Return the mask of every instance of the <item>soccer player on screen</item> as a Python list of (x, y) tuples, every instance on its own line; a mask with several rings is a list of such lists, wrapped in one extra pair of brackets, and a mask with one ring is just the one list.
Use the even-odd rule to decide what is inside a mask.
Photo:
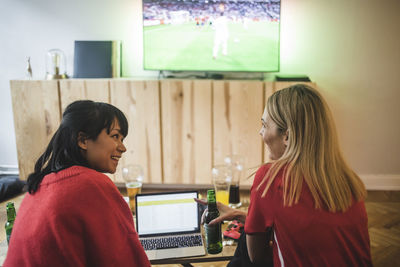
[(224, 16), (224, 12), (221, 12), (219, 18), (215, 19), (213, 23), (215, 32), (214, 33), (214, 38), (213, 55), (213, 59), (216, 59), (218, 55), (219, 49), (221, 46), (222, 48), (222, 53), (223, 55), (227, 55), (227, 42), (229, 37), (228, 22), (226, 16)]

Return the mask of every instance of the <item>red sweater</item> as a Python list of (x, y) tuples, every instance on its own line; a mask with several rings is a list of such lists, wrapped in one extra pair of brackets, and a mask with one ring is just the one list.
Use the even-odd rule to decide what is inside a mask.
[(135, 229), (132, 215), (129, 208), (116, 187), (107, 176), (91, 169), (79, 166), (74, 166), (62, 171), (45, 176), (38, 191), (32, 195), (27, 194), (18, 210), (4, 266), (140, 266), (150, 266), (150, 263), (139, 241)]
[(355, 203), (345, 212), (330, 212), (325, 209), (315, 209), (313, 197), (304, 181), (299, 202), (289, 207), (283, 205), (283, 176), (281, 171), (275, 179), (265, 197), (261, 197), (266, 185), (261, 186), (259, 190), (256, 189), (271, 165), (267, 164), (258, 170), (251, 190), (251, 199), (245, 226), (245, 232), (249, 234), (265, 232), (268, 227), (273, 227), (275, 235), (273, 249), (274, 267), (283, 266), (287, 267), (294, 266), (298, 267), (325, 266), (372, 266), (367, 221), (367, 216), (363, 200)]

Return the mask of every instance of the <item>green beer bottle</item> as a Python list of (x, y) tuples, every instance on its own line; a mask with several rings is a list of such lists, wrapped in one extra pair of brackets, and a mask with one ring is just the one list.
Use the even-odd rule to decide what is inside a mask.
[(10, 238), (16, 215), (14, 204), (15, 203), (9, 202), (6, 207), (7, 217), (7, 221), (5, 224), (5, 230), (7, 239), (7, 243), (9, 243)]
[(210, 225), (209, 226), (209, 222), (218, 217), (219, 217), (219, 212), (217, 208), (216, 201), (215, 190), (208, 190), (207, 193), (208, 208), (205, 217), (204, 226), (207, 252), (210, 254), (219, 254), (222, 250), (222, 242), (221, 223)]

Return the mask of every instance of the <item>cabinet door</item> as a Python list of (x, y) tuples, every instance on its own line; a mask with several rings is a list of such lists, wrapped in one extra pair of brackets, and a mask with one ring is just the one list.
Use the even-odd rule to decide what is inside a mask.
[[(61, 114), (69, 104), (77, 100), (93, 100), (91, 101), (110, 103), (109, 90), (109, 79), (89, 79), (85, 80), (81, 79), (73, 79), (71, 80), (59, 80), (60, 86), (60, 100), (59, 104), (61, 109)], [(109, 178), (115, 182), (114, 174), (105, 173)]]
[[(264, 93), (265, 99), (263, 105), (263, 113), (268, 99), (275, 91), (275, 83), (273, 82), (265, 82), (264, 87)], [(263, 152), (263, 163), (265, 163), (269, 162), (269, 152), (266, 146), (262, 140)], [(260, 119), (260, 126), (259, 124), (260, 130), (262, 125)], [(261, 136), (260, 137), (261, 139)]]
[(60, 80), (60, 101), (61, 111), (63, 112), (67, 105), (77, 100), (92, 100), (97, 102), (101, 102), (110, 103), (109, 85), (110, 81), (106, 79), (89, 79), (85, 80), (78, 79), (74, 80)]
[[(264, 107), (267, 103), (267, 101), (270, 96), (275, 92), (293, 85), (301, 83), (301, 84), (305, 84), (314, 88), (317, 89), (317, 87), (315, 83), (311, 82), (266, 82), (265, 85), (265, 98)], [(263, 153), (263, 162), (265, 163), (270, 161), (269, 157), (269, 153), (265, 144), (262, 145), (264, 146)]]
[(212, 146), (212, 88), (210, 80), (161, 80), (162, 134), (164, 178), (164, 183), (205, 184), (211, 184)]
[(144, 183), (162, 183), (161, 141), (160, 108), (160, 104), (159, 81), (154, 81), (111, 80), (110, 89), (111, 103), (123, 111), (128, 120), (129, 126), (129, 132), (124, 142), (127, 149), (120, 162), (115, 176), (117, 182), (124, 182), (122, 176), (121, 171), (123, 166), (129, 164), (138, 164), (142, 166), (144, 170)]
[(213, 164), (215, 165), (224, 163), (224, 158), (229, 155), (237, 154), (244, 157), (244, 174), (242, 178), (241, 184), (250, 185), (252, 184), (253, 179), (246, 179), (261, 165), (263, 152), (262, 140), (259, 135), (261, 117), (263, 112), (264, 98), (264, 83), (260, 81), (215, 81), (213, 91)]
[(316, 84), (312, 82), (275, 82), (274, 85), (274, 92), (278, 91), (279, 90), (283, 89), (296, 84), (305, 84), (314, 88), (317, 89)]
[(34, 171), (34, 165), (38, 158), (45, 150), (51, 138), (59, 126), (60, 120), (60, 111), (58, 103), (59, 95), (58, 85), (57, 81), (21, 81), (15, 80), (10, 82), (14, 121), (17, 149), (19, 171), (20, 179), (25, 180), (30, 173)]

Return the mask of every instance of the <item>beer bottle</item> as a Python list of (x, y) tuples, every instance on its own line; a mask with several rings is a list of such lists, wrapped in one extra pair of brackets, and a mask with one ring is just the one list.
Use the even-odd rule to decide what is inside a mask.
[(219, 212), (217, 208), (215, 190), (208, 190), (207, 193), (208, 208), (205, 217), (204, 225), (207, 251), (210, 254), (219, 254), (222, 250), (222, 242), (221, 223), (210, 225), (208, 224), (215, 218), (219, 217)]
[(7, 243), (9, 243), (10, 238), (16, 215), (14, 204), (15, 203), (9, 202), (6, 207), (7, 217), (7, 221), (5, 224), (5, 230), (7, 239)]

